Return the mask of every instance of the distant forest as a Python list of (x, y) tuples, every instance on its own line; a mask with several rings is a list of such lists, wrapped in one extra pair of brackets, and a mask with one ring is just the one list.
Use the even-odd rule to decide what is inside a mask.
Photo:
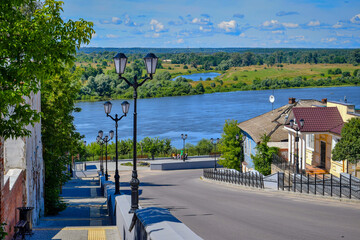
[(302, 49), (280, 48), (81, 48), (78, 53), (77, 58), (79, 62), (111, 61), (116, 52), (122, 52), (128, 55), (130, 61), (134, 59), (141, 59), (146, 53), (153, 52), (162, 60), (167, 59), (171, 60), (171, 64), (187, 64), (196, 67), (203, 64), (206, 71), (211, 66), (223, 65), (221, 70), (227, 70), (226, 67), (232, 67), (256, 65), (262, 65), (264, 64), (271, 65), (283, 63), (295, 64), (304, 63), (329, 63), (333, 64), (340, 63), (360, 64), (360, 49)]

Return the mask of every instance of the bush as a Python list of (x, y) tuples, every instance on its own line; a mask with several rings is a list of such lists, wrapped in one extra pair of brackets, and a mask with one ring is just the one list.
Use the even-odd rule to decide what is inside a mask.
[(189, 66), (185, 65), (184, 64), (183, 69), (188, 69), (188, 67)]
[(216, 87), (216, 85), (213, 81), (210, 85), (212, 88)]

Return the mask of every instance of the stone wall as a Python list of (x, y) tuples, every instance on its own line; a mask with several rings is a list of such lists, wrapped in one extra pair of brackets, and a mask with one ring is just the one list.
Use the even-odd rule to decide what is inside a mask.
[(2, 222), (6, 222), (5, 230), (8, 234), (5, 240), (10, 240), (14, 233), (14, 227), (17, 221), (19, 221), (19, 212), (16, 208), (24, 206), (25, 202), (25, 190), (24, 186), (25, 178), (25, 171), (18, 169), (12, 170), (5, 176), (5, 182), (3, 187), (1, 191), (2, 193), (1, 211), (2, 215)]

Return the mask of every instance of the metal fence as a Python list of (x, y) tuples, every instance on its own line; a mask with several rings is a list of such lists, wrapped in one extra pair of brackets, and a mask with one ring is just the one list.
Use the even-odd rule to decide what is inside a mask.
[(258, 188), (264, 188), (264, 179), (262, 174), (250, 172), (242, 173), (232, 169), (217, 169), (216, 171), (213, 169), (204, 169), (203, 172), (203, 176), (208, 179), (235, 184), (240, 185), (248, 186)]
[(353, 199), (360, 199), (360, 180), (357, 178), (347, 174), (341, 174), (339, 178), (331, 174), (304, 174), (284, 173), (278, 172), (278, 189), (296, 192), (327, 196)]

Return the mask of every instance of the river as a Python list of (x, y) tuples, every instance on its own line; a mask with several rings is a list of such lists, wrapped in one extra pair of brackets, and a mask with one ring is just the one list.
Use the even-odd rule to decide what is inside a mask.
[[(360, 109), (360, 87), (328, 87), (323, 88), (282, 89), (273, 91), (274, 90), (250, 91), (243, 91), (209, 94), (190, 96), (170, 97), (146, 99), (138, 99), (138, 141), (147, 136), (151, 137), (170, 138), (174, 147), (182, 148), (182, 141), (180, 137), (181, 133), (188, 134), (187, 142), (195, 144), (203, 138), (214, 138), (221, 137), (223, 126), (226, 119), (234, 119), (240, 122), (244, 121), (272, 110), (272, 106), (268, 99), (273, 93), (275, 97), (274, 108), (282, 106), (288, 103), (288, 98), (293, 97), (297, 99), (313, 99), (320, 100), (324, 98), (335, 101), (343, 101), (345, 95), (349, 103), (355, 104), (356, 109)], [(102, 129), (106, 135), (110, 130), (115, 130), (115, 123), (111, 119), (106, 117), (103, 106), (104, 102), (80, 102), (75, 105), (83, 110), (79, 113), (74, 113), (76, 129), (82, 134), (85, 135), (85, 139), (88, 143), (96, 141), (97, 132)], [(118, 130), (120, 139), (132, 138), (133, 126), (133, 100), (127, 100), (130, 104), (130, 110), (128, 116), (119, 121), (119, 126)], [(113, 100), (112, 116), (116, 113), (121, 114), (121, 104), (122, 100)]]
[(178, 76), (172, 80), (176, 80), (177, 78), (181, 77), (192, 80), (193, 81), (197, 81), (206, 80), (207, 78), (214, 79), (216, 77), (221, 75), (220, 73), (214, 72), (209, 72), (205, 73), (199, 73), (188, 75), (182, 75)]

